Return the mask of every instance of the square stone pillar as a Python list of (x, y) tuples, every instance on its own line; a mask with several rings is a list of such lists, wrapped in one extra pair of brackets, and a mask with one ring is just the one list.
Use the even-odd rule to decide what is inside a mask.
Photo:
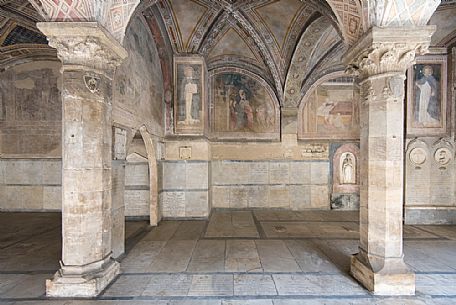
[(360, 113), (360, 238), (359, 253), (352, 257), (351, 274), (370, 291), (382, 295), (413, 295), (415, 291), (415, 274), (404, 264), (403, 245), (403, 196), (404, 192), (403, 177), (404, 133), (404, 83), (406, 70), (414, 61), (416, 54), (423, 54), (427, 51), (432, 33), (436, 30), (432, 25), (423, 27), (379, 28), (374, 27), (353, 47), (345, 54), (345, 61), (349, 66), (349, 70), (355, 74), (361, 90)]
[(112, 257), (111, 237), (112, 227), (111, 167), (112, 151), (111, 85), (115, 68), (128, 53), (101, 27), (97, 23), (89, 22), (74, 23), (70, 22), (37, 23), (39, 28), (48, 38), (50, 46), (56, 48), (58, 56), (62, 62), (62, 102), (63, 106), (62, 123), (62, 165), (62, 238), (63, 242), (61, 268), (52, 279), (46, 282), (46, 295), (53, 297), (92, 297), (97, 295), (112, 281), (119, 271), (119, 265)]

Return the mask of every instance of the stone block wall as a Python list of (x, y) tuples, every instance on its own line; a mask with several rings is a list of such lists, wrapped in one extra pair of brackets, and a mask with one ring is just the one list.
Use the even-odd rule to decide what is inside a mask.
[(61, 170), (62, 164), (60, 159), (0, 159), (0, 211), (56, 211), (61, 210), (62, 195), (61, 190)]
[(452, 139), (426, 137), (428, 138), (416, 138), (408, 142), (405, 158), (405, 174), (406, 178), (405, 189), (405, 220), (406, 224), (456, 224), (455, 179), (455, 168), (454, 155), (455, 151)]
[(296, 210), (313, 209), (329, 209), (329, 161), (299, 161), (295, 160), (285, 161), (272, 160), (268, 161), (249, 161), (219, 160), (211, 163), (211, 190), (212, 206), (216, 208), (279, 208)]
[(124, 197), (125, 203), (125, 216), (149, 216), (150, 210), (150, 192), (149, 171), (148, 162), (138, 162), (133, 163), (127, 162), (125, 169), (125, 193)]
[(207, 217), (210, 211), (209, 190), (209, 162), (202, 160), (165, 160), (160, 162), (160, 166), (162, 178), (159, 188), (159, 205), (161, 209), (163, 218), (180, 218), (203, 217)]

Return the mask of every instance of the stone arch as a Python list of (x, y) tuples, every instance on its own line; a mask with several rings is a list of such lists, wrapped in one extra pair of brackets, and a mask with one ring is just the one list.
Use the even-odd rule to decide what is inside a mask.
[(149, 213), (151, 226), (157, 226), (161, 218), (160, 212), (158, 206), (158, 175), (157, 162), (156, 158), (157, 156), (155, 146), (151, 134), (147, 130), (146, 126), (142, 126), (139, 130), (145, 145), (146, 149), (149, 168), (150, 197), (150, 208)]
[(359, 39), (362, 35), (366, 29), (365, 20), (363, 10), (363, 5), (360, 0), (326, 0), (329, 5), (334, 13), (337, 19), (338, 23), (344, 39), (347, 43), (347, 44), (351, 45)]
[[(160, 212), (158, 206), (158, 175), (156, 155), (155, 145), (152, 136), (147, 130), (146, 126), (141, 126), (134, 134), (130, 142), (130, 146), (128, 150), (126, 177), (126, 189), (132, 186), (136, 189), (138, 189), (137, 193), (131, 196), (140, 202), (146, 201), (136, 207), (138, 215), (130, 215), (133, 216), (149, 216), (151, 226), (156, 226), (161, 218)], [(134, 177), (135, 181), (128, 181), (128, 179)], [(146, 189), (148, 194), (143, 194)], [(129, 200), (127, 197), (126, 206)], [(134, 210), (128, 213), (134, 212)]]

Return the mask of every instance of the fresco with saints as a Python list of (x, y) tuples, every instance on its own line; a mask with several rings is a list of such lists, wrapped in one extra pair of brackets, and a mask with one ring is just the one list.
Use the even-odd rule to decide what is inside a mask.
[(264, 86), (258, 81), (246, 75), (235, 73), (224, 73), (213, 76), (212, 83), (212, 102), (213, 106), (212, 115), (212, 131), (216, 132), (231, 133), (272, 133), (276, 131), (278, 119), (274, 100)]

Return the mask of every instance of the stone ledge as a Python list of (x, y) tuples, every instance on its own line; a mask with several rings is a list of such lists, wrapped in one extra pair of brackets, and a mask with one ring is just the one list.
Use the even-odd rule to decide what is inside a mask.
[(448, 206), (449, 207), (405, 207), (405, 213), (404, 211), (405, 221), (406, 225), (445, 225), (456, 224), (456, 207), (452, 207)]

